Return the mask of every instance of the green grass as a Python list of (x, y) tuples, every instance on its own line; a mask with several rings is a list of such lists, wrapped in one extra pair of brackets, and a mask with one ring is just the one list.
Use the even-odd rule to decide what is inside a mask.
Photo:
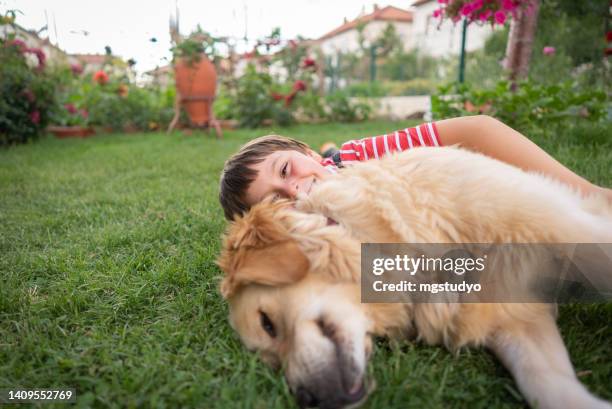
[[(273, 408), (292, 407), (293, 402), (280, 375), (268, 369), (242, 347), (226, 321), (227, 309), (216, 289), (220, 272), (214, 263), (225, 222), (217, 202), (218, 176), (225, 158), (247, 139), (273, 130), (227, 132), (220, 142), (208, 135), (148, 134), (99, 136), (86, 140), (45, 140), (0, 151), (0, 389), (12, 387), (32, 388), (71, 387), (78, 389), (78, 407), (228, 407)], [(371, 370), (379, 385), (366, 406), (371, 408), (472, 407), (521, 407), (525, 404), (507, 372), (486, 351), (472, 350), (453, 356), (442, 348), (378, 340)], [(577, 371), (586, 371), (580, 379), (597, 394), (612, 400), (612, 305), (582, 306), (563, 306), (559, 323)], [(594, 182), (612, 186), (612, 149), (609, 143), (594, 145), (566, 138), (557, 140), (550, 138), (537, 141), (562, 162)], [(406, 123), (370, 122), (364, 124), (295, 126), (280, 133), (304, 140), (315, 146), (329, 139), (339, 142), (404, 127)]]

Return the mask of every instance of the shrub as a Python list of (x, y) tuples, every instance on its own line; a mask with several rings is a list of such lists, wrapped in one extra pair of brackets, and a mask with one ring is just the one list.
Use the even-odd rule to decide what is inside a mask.
[(273, 101), (270, 95), (272, 80), (268, 74), (262, 73), (258, 73), (253, 65), (249, 64), (244, 75), (238, 80), (236, 100), (236, 113), (241, 127), (255, 128), (261, 125), (264, 120), (272, 117), (273, 109)]
[(510, 126), (523, 131), (534, 127), (551, 130), (555, 130), (572, 123), (577, 120), (595, 122), (602, 120), (606, 114), (606, 93), (593, 89), (579, 89), (569, 82), (552, 85), (543, 85), (528, 81), (521, 82), (515, 92), (510, 91), (510, 83), (506, 81), (500, 81), (494, 88), (481, 90), (477, 90), (467, 83), (461, 84), (456, 83), (441, 87), (436, 95), (432, 95), (432, 111), (434, 118), (438, 119), (450, 117), (486, 113), (496, 117)]
[[(44, 53), (37, 49), (28, 49), (25, 44), (11, 36), (6, 39), (0, 39), (0, 92), (0, 145), (23, 143), (38, 137), (46, 126), (55, 101), (54, 96), (54, 83), (44, 68)], [(28, 63), (25, 53), (34, 53), (38, 60), (38, 66), (32, 68)]]
[(286, 126), (295, 122), (290, 101), (297, 95), (297, 90), (293, 93), (286, 96), (282, 96), (276, 101), (272, 94), (273, 83), (272, 78), (269, 74), (257, 72), (254, 65), (249, 64), (245, 73), (238, 81), (235, 104), (237, 118), (241, 127), (255, 128), (262, 125), (266, 119), (271, 119), (281, 126)]
[(326, 104), (329, 110), (329, 119), (333, 121), (348, 122), (354, 122), (360, 120), (367, 120), (369, 117), (371, 112), (371, 108), (368, 104), (361, 102), (352, 102), (345, 92), (340, 91), (329, 95), (326, 98)]

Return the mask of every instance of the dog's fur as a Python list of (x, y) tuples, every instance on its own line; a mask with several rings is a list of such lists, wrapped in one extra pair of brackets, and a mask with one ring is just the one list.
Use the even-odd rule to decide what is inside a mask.
[[(259, 204), (229, 227), (218, 262), (225, 275), (220, 290), (230, 305), (230, 321), (247, 347), (260, 352), (264, 360), (274, 365), (284, 364), (287, 381), (301, 406), (340, 407), (363, 400), (367, 387), (364, 383), (365, 368), (371, 348), (370, 334), (395, 337), (416, 335), (428, 344), (442, 344), (453, 350), (464, 346), (482, 345), (491, 349), (513, 374), (520, 389), (532, 406), (539, 408), (611, 408), (609, 404), (593, 396), (578, 382), (554, 320), (554, 306), (546, 304), (361, 304), (359, 283), (360, 261), (360, 242), (467, 243), (511, 243), (612, 242), (612, 206), (603, 198), (593, 197), (585, 199), (564, 185), (535, 174), (529, 174), (485, 156), (454, 148), (421, 148), (385, 159), (359, 164), (324, 182), (297, 204), (300, 212), (283, 202)], [(340, 223), (330, 225), (328, 218)]]

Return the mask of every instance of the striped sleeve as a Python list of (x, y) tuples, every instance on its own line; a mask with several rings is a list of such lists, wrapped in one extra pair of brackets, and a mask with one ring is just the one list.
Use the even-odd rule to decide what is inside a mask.
[(355, 140), (348, 141), (341, 146), (340, 153), (342, 164), (350, 164), (351, 162), (364, 161), (371, 159), (378, 159), (392, 152), (399, 152), (414, 148), (423, 146), (436, 147), (441, 146), (437, 129), (435, 122), (420, 125), (416, 127), (399, 130), (392, 133)]

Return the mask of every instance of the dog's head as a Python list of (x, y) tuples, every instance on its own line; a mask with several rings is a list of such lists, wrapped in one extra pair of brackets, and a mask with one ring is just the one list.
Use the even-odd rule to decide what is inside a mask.
[[(323, 251), (329, 258), (338, 253), (324, 246), (304, 246), (283, 222), (298, 213), (283, 203), (263, 203), (253, 207), (249, 213), (236, 221), (229, 227), (218, 263), (225, 275), (221, 284), (221, 292), (230, 304), (230, 322), (248, 349), (259, 352), (264, 361), (274, 366), (283, 367), (286, 379), (300, 406), (305, 407), (317, 406), (329, 408), (342, 407), (362, 401), (366, 395), (364, 380), (367, 359), (371, 350), (371, 322), (360, 302), (359, 285), (350, 279), (339, 279), (335, 274), (326, 274), (320, 254), (314, 255), (308, 251)], [(356, 272), (349, 272), (348, 277), (354, 277)], [(317, 260), (315, 269), (312, 260)]]

